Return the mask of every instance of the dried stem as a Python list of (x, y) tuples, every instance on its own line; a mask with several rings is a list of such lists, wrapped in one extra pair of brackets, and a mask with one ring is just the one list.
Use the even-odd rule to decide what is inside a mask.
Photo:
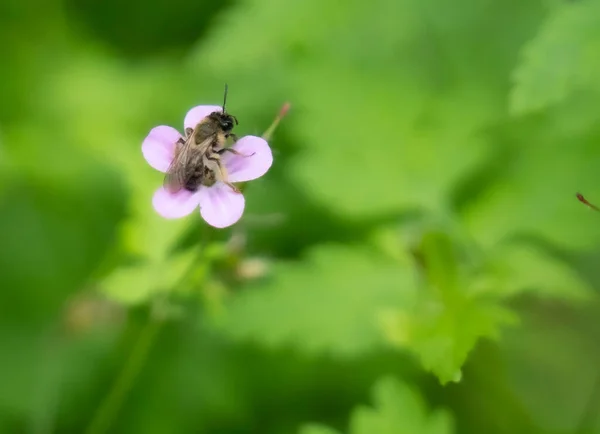
[(600, 208), (599, 208), (585, 199), (585, 198), (582, 194), (578, 193), (577, 192), (576, 196), (578, 200), (590, 208), (596, 211), (600, 212)]

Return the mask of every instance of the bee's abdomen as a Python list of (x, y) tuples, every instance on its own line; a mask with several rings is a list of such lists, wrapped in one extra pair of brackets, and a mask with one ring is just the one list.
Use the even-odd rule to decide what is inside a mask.
[(196, 164), (188, 166), (188, 169), (185, 177), (184, 188), (191, 192), (196, 192), (202, 183), (204, 170), (201, 164), (196, 163)]
[(202, 184), (202, 180), (195, 176), (194, 176), (187, 179), (184, 188), (189, 191), (192, 192), (196, 192), (201, 184)]
[(186, 180), (184, 188), (189, 191), (194, 192), (198, 190), (201, 185), (207, 186), (211, 186), (215, 184), (216, 180), (215, 173), (204, 165), (199, 165), (194, 171), (190, 173)]

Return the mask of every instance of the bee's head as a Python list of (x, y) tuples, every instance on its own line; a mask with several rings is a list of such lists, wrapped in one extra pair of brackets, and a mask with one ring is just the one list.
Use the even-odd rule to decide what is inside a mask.
[(232, 130), (234, 126), (238, 123), (236, 118), (235, 117), (231, 115), (226, 113), (222, 113), (219, 117), (219, 123), (221, 128), (226, 132), (228, 132)]
[(225, 87), (224, 98), (222, 109), (222, 114), (221, 112), (218, 117), (220, 126), (226, 133), (232, 130), (235, 125), (239, 124), (236, 117), (226, 113), (225, 107), (228, 87), (226, 83)]

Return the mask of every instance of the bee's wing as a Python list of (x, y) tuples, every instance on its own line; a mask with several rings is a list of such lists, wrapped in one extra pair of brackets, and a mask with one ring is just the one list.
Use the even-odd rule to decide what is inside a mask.
[(190, 164), (197, 164), (197, 156), (201, 156), (205, 154), (211, 142), (211, 138), (207, 138), (197, 145), (194, 144), (194, 134), (190, 134), (184, 143), (178, 142), (176, 148), (175, 157), (167, 170), (164, 178), (163, 185), (167, 190), (173, 193), (179, 191), (185, 186)]
[(189, 135), (182, 144), (181, 140), (176, 144), (175, 155), (173, 160), (166, 171), (163, 183), (164, 188), (173, 193), (179, 191), (185, 184), (185, 176), (187, 163), (191, 154), (192, 142)]

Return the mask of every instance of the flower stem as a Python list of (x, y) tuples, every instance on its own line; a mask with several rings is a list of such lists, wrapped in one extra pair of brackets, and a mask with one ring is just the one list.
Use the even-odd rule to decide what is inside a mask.
[(279, 124), (282, 119), (283, 119), (289, 110), (291, 106), (291, 104), (286, 102), (282, 107), (279, 112), (277, 116), (269, 127), (262, 136), (264, 139), (268, 141), (272, 136), (275, 130)]
[[(85, 433), (90, 434), (103, 434), (108, 431), (127, 395), (135, 381), (144, 364), (157, 335), (167, 318), (164, 307), (166, 302), (166, 295), (155, 298), (151, 306), (147, 321), (140, 333), (126, 363), (103, 402), (97, 410)], [(197, 262), (193, 261), (173, 287), (180, 287), (193, 279), (195, 267)], [(196, 259), (201, 259), (203, 251), (199, 246), (196, 253)]]
[[(281, 121), (285, 116), (291, 107), (291, 104), (288, 102), (284, 103), (275, 119), (274, 119), (272, 123), (263, 134), (262, 138), (269, 142), (273, 134)], [(246, 183), (242, 183), (237, 184), (240, 191), (244, 192), (246, 187)]]
[(127, 394), (131, 388), (145, 361), (163, 321), (155, 318), (151, 315), (140, 333), (133, 349), (123, 369), (113, 385), (110, 391), (96, 412), (90, 424), (85, 432), (88, 434), (102, 434), (108, 431), (116, 416)]

